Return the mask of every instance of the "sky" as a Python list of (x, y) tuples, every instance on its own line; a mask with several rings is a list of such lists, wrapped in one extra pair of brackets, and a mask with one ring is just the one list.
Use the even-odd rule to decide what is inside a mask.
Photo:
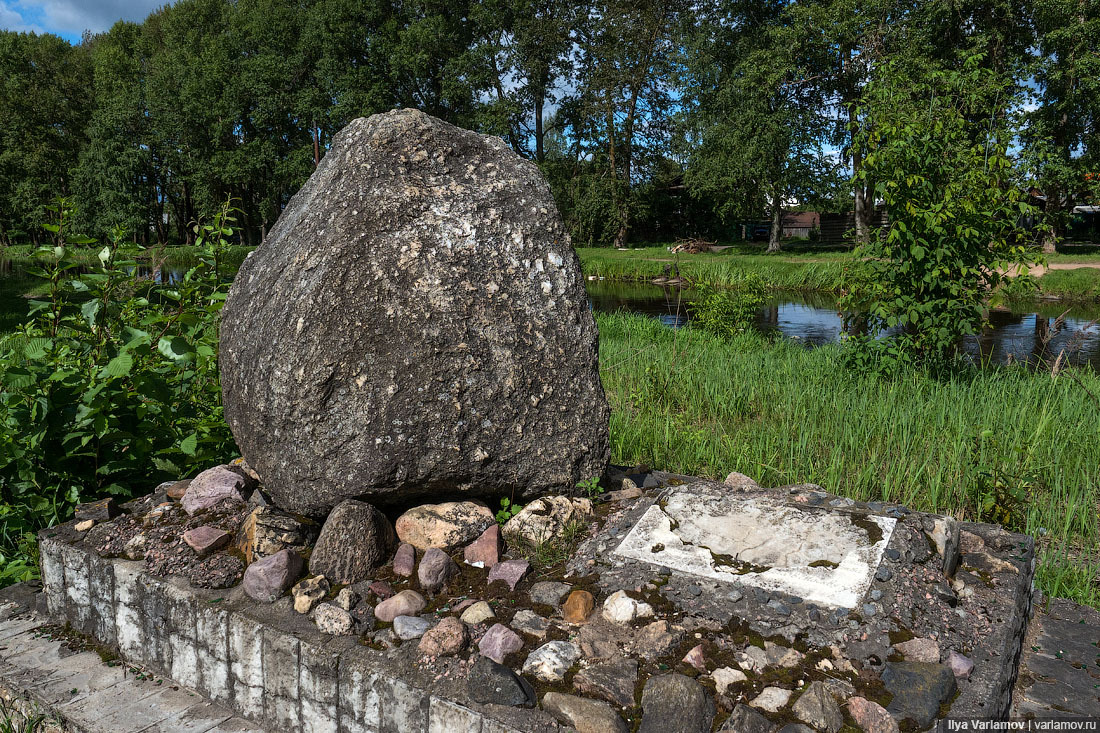
[(109, 29), (118, 20), (140, 21), (145, 19), (151, 11), (166, 4), (167, 0), (0, 0), (0, 29), (20, 31), (46, 32), (58, 35), (74, 43), (78, 43), (84, 30), (99, 32)]

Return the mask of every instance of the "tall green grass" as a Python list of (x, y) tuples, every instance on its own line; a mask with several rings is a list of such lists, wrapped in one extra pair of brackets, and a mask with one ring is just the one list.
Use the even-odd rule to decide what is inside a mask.
[[(951, 514), (967, 520), (983, 519), (982, 497), (992, 474), (1030, 494), (1016, 512), (1015, 529), (1044, 538), (1040, 580), (1045, 591), (1094, 605), (1100, 603), (1096, 585), (1098, 473), (1100, 466), (1100, 409), (1078, 382), (1070, 378), (1031, 373), (1022, 368), (972, 369), (944, 382), (916, 373), (889, 381), (853, 373), (842, 364), (840, 346), (808, 350), (785, 341), (771, 343), (751, 332), (727, 343), (690, 329), (672, 330), (649, 318), (624, 314), (599, 314), (601, 372), (612, 408), (611, 433), (613, 460), (625, 464), (645, 463), (662, 469), (719, 478), (736, 469), (769, 486), (812, 481), (833, 492), (859, 499), (899, 502), (917, 510)], [(1092, 392), (1100, 394), (1100, 379), (1089, 370), (1075, 374)]]

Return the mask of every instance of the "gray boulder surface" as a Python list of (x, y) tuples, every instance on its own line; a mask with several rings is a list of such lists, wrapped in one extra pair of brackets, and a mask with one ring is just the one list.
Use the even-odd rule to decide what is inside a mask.
[(386, 505), (449, 495), (525, 497), (572, 490), (578, 481), (602, 474), (609, 456), (608, 407), (598, 372), (596, 327), (584, 291), (580, 267), (545, 181), (535, 165), (511, 152), (502, 140), (460, 129), (408, 108), (353, 121), (337, 135), (317, 170), (291, 201), (266, 240), (240, 267), (222, 313), (220, 361), (226, 419), (247, 462), (257, 471), (277, 507), (316, 516), (351, 496)]

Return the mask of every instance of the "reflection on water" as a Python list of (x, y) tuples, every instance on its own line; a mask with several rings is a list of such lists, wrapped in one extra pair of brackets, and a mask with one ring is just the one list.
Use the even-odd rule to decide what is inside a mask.
[[(1052, 361), (1062, 352), (1070, 364), (1089, 364), (1100, 370), (1100, 328), (1094, 324), (1100, 317), (1100, 304), (1068, 305), (1060, 303), (1039, 303), (1031, 312), (1014, 312), (998, 309), (988, 315), (992, 327), (979, 335), (967, 338), (962, 345), (963, 352), (991, 363)], [(834, 296), (828, 294), (780, 293), (756, 315), (755, 326), (763, 333), (783, 336), (811, 347), (838, 341), (842, 336), (843, 320)], [(690, 322), (692, 291), (644, 284), (588, 281), (588, 293), (593, 309), (604, 312), (626, 310), (656, 317), (666, 324), (677, 328)]]

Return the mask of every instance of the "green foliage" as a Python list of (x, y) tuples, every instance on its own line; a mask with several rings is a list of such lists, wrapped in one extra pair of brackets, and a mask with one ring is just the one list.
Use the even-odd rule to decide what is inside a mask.
[(1034, 5), (1034, 21), (1037, 52), (1029, 70), (1033, 75), (1035, 92), (1022, 135), (1024, 161), (1045, 196), (1048, 232), (1044, 240), (1044, 251), (1053, 252), (1055, 242), (1064, 232), (1074, 206), (1100, 203), (1100, 145), (1095, 126), (1100, 113), (1100, 4), (1075, 0), (1045, 0)]
[(822, 67), (826, 60), (813, 48), (821, 39), (803, 31), (798, 19), (801, 4), (763, 3), (748, 12), (742, 2), (721, 2), (707, 5), (691, 35), (692, 50), (687, 59), (687, 86), (694, 101), (690, 117), (702, 131), (700, 143), (693, 150), (684, 178), (695, 196), (711, 195), (722, 218), (757, 218), (765, 214), (773, 222), (768, 251), (779, 250), (780, 223), (787, 200), (797, 200), (804, 205), (817, 205), (834, 197), (840, 180), (834, 160), (823, 151), (827, 128), (834, 114), (834, 102), (821, 86), (831, 76)]
[(28, 271), (46, 281), (46, 296), (31, 302), (28, 320), (16, 331), (0, 338), (0, 550), (9, 564), (5, 575), (14, 574), (26, 555), (17, 548), (27, 534), (71, 516), (75, 504), (113, 495), (123, 498), (149, 489), (161, 480), (178, 477), (231, 456), (235, 447), (222, 415), (217, 364), (218, 315), (228, 287), (218, 271), (222, 251), (233, 234), (233, 211), (226, 206), (209, 223), (197, 228), (201, 256), (178, 283), (159, 283), (139, 272), (135, 261), (118, 256), (123, 233), (118, 230), (98, 253), (98, 267), (85, 268), (74, 263), (73, 247), (88, 240), (66, 234), (69, 212), (63, 208), (54, 232), (63, 243), (42, 252), (40, 265)]
[(48, 216), (47, 207), (56, 197), (71, 194), (70, 174), (86, 141), (85, 127), (91, 104), (91, 68), (87, 48), (73, 45), (54, 35), (0, 31), (0, 246), (33, 239), (37, 245)]
[[(873, 182), (877, 197), (882, 200), (888, 221), (858, 252), (846, 306), (865, 315), (870, 333), (849, 341), (857, 359), (877, 361), (884, 370), (904, 361), (936, 366), (950, 360), (951, 352), (961, 337), (978, 332), (985, 321), (986, 297), (1002, 283), (1005, 273), (1028, 261), (1027, 236), (1019, 221), (1036, 213), (1025, 199), (1026, 192), (1015, 174), (1007, 149), (1014, 134), (1001, 113), (1012, 93), (1001, 80), (979, 64), (981, 56), (971, 54), (960, 69), (918, 71), (894, 62), (884, 62), (866, 91), (865, 106), (859, 115), (867, 121), (857, 142), (865, 161), (856, 177), (861, 183)], [(876, 338), (888, 331), (890, 339)]]
[[(1037, 493), (1046, 493), (1041, 472), (1035, 470), (1028, 454), (1030, 448), (1028, 444), (1018, 444), (1005, 451), (993, 430), (983, 429), (977, 434), (972, 449), (974, 476), (971, 513), (981, 521), (999, 524), (1016, 531), (1024, 531), (1026, 527), (1026, 515), (1029, 505)], [(1004, 455), (1015, 457), (1015, 461), (1004, 461)]]
[(500, 509), (495, 513), (496, 521), (503, 526), (509, 520), (523, 509), (523, 505), (513, 503), (509, 498), (502, 498), (500, 501)]
[(754, 273), (749, 273), (734, 287), (722, 288), (703, 282), (696, 286), (698, 297), (692, 301), (693, 320), (692, 325), (721, 338), (730, 339), (750, 328), (757, 313), (767, 302), (768, 289), (764, 280)]
[(580, 481), (576, 484), (576, 488), (580, 489), (588, 499), (595, 500), (604, 492), (604, 488), (600, 484), (600, 476), (593, 476)]

